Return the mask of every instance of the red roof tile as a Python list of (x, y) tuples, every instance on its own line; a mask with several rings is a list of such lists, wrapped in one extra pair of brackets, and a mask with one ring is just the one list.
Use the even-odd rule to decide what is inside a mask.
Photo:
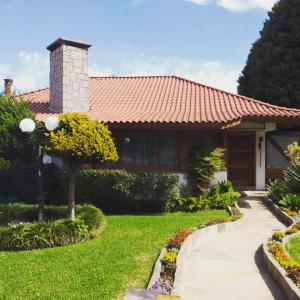
[[(151, 76), (129, 77), (116, 77), (91, 77), (89, 83), (89, 114), (96, 119), (109, 123), (146, 123), (150, 122), (167, 123), (206, 123), (210, 122), (221, 123), (227, 123), (241, 118), (254, 117), (295, 117), (300, 118), (300, 110), (280, 107), (252, 99), (230, 93), (175, 76)], [(51, 114), (49, 110), (49, 89), (47, 88), (20, 95), (31, 102), (30, 106), (33, 112), (36, 113), (39, 119), (44, 119), (46, 115)]]

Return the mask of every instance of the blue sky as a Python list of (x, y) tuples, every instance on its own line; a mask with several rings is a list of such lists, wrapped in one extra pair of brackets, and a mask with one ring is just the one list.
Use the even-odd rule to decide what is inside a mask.
[(86, 0), (0, 0), (0, 33), (2, 41), (0, 51), (0, 78), (8, 75), (15, 80), (15, 88), (19, 91), (26, 91), (48, 86), (49, 64), (47, 46), (60, 36), (86, 41), (94, 45), (90, 48), (89, 59), (90, 75), (179, 75), (230, 91), (236, 92), (236, 81), (244, 65), (252, 43), (258, 38), (268, 11), (277, 0)]

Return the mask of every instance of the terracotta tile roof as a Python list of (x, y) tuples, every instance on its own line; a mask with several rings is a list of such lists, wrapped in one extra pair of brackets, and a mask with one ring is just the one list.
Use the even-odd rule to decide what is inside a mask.
[[(147, 123), (151, 122), (166, 123), (206, 123), (210, 122), (219, 123), (227, 123), (241, 118), (254, 117), (267, 117), (300, 118), (300, 110), (284, 108), (272, 105), (252, 99), (230, 93), (175, 76), (150, 76), (128, 77), (91, 77), (89, 83), (89, 104), (90, 102), (89, 114), (96, 119), (109, 123)], [(49, 89), (47, 88), (20, 95), (31, 102), (31, 110), (36, 113), (39, 119), (44, 119), (46, 115), (51, 114), (49, 110)]]

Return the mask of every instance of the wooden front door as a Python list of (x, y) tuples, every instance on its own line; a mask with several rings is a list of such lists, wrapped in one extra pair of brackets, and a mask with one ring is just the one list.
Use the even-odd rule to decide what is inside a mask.
[(244, 132), (232, 132), (229, 134), (228, 161), (228, 173), (229, 179), (235, 186), (244, 187), (250, 187), (255, 186), (255, 137), (254, 133)]

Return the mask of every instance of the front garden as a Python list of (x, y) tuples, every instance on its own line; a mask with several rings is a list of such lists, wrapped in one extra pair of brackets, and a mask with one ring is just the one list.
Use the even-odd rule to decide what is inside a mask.
[[(233, 188), (231, 182), (223, 182), (211, 187), (215, 172), (224, 171), (223, 149), (202, 146), (199, 152), (191, 153), (188, 170), (188, 186), (181, 187), (177, 176), (168, 173), (154, 172), (138, 172), (127, 170), (103, 169), (104, 163), (108, 166), (119, 158), (110, 132), (105, 124), (92, 120), (86, 115), (77, 113), (61, 115), (58, 119), (51, 119), (51, 126), (36, 121), (24, 102), (0, 97), (1, 106), (0, 133), (0, 241), (0, 263), (3, 270), (0, 275), (0, 299), (25, 299), (34, 297), (38, 299), (120, 299), (129, 287), (146, 287), (155, 261), (163, 246), (168, 245), (169, 258), (164, 257), (161, 279), (165, 281), (171, 279), (171, 285), (175, 275), (176, 253), (185, 239), (194, 229), (205, 225), (236, 220), (240, 216), (235, 207), (237, 199), (240, 195)], [(63, 167), (43, 166), (35, 162), (36, 149), (42, 149), (43, 153), (59, 159)], [(18, 127), (20, 119), (26, 117), (25, 121), (31, 124), (32, 134), (22, 134)], [(93, 169), (83, 169), (85, 164), (92, 164), (97, 167)], [(228, 211), (238, 214), (229, 217)], [(11, 148), (20, 150), (12, 152)]]
[(161, 249), (174, 233), (184, 228), (190, 228), (199, 226), (213, 220), (227, 217), (228, 213), (224, 210), (213, 210), (193, 213), (179, 213), (156, 215), (118, 215), (106, 217), (107, 222), (106, 229), (98, 238), (74, 245), (48, 249), (17, 252), (0, 252), (0, 259), (1, 269), (6, 271), (0, 272), (0, 299), (28, 299), (35, 295), (37, 299), (119, 299), (129, 287), (145, 287), (150, 276), (153, 265)]

